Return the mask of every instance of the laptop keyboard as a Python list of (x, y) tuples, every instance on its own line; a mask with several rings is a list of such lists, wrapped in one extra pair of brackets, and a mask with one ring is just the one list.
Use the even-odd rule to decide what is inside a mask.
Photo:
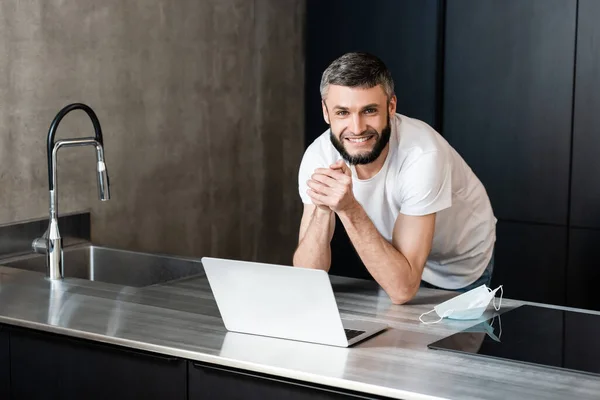
[(366, 332), (365, 331), (348, 329), (344, 329), (346, 334), (347, 340), (350, 340)]

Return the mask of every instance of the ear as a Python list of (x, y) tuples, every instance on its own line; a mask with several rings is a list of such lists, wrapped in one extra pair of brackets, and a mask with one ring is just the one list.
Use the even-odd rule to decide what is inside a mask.
[(396, 95), (394, 95), (390, 98), (389, 103), (389, 115), (394, 115), (396, 112), (397, 99)]
[(324, 100), (322, 100), (322, 106), (323, 116), (325, 121), (329, 126), (330, 122), (329, 119), (328, 110)]

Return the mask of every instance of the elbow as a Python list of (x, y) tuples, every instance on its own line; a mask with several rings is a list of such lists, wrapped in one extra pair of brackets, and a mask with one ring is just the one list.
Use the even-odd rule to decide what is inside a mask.
[(395, 305), (402, 305), (406, 303), (412, 299), (413, 297), (406, 296), (390, 295), (389, 294), (392, 303)]
[(399, 287), (394, 290), (389, 290), (388, 295), (393, 304), (397, 305), (401, 305), (406, 303), (413, 299), (416, 295), (419, 288), (419, 284), (415, 285)]

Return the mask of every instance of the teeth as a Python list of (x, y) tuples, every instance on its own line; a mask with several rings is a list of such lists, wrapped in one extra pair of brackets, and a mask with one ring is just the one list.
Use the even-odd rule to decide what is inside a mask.
[(368, 137), (363, 137), (365, 138), (351, 139), (347, 139), (350, 141), (356, 143), (364, 142), (364, 141), (368, 140)]

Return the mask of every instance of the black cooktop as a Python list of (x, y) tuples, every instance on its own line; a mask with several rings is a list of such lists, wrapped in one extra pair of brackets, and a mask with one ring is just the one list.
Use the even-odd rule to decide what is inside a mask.
[(600, 315), (523, 305), (487, 320), (479, 324), (428, 345), (432, 349), (453, 351), (476, 356), (488, 357), (538, 365), (600, 375)]

